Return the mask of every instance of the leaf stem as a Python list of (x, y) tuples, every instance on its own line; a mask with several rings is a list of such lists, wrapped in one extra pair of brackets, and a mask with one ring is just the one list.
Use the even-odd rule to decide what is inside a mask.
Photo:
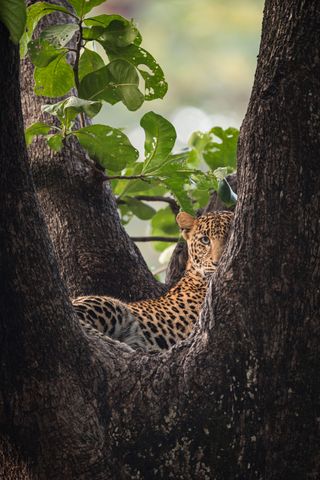
[(116, 179), (127, 180), (135, 180), (140, 179), (140, 180), (148, 182), (147, 177), (147, 175), (133, 175), (129, 176), (123, 175), (115, 175), (113, 176), (106, 176), (106, 180), (112, 180)]
[[(79, 89), (80, 85), (79, 74), (79, 64), (80, 56), (82, 45), (82, 20), (79, 20), (78, 24), (79, 26), (78, 39), (76, 45), (75, 54), (76, 52), (74, 65), (73, 67), (75, 82), (76, 87), (77, 91), (77, 95), (79, 98)], [(79, 115), (79, 120), (80, 126), (81, 128), (85, 127), (85, 118), (83, 113), (82, 111)]]

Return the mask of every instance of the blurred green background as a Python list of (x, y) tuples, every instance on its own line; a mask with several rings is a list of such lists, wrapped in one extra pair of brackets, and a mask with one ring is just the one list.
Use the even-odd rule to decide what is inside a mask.
[[(262, 0), (110, 0), (97, 9), (96, 13), (118, 13), (128, 18), (134, 19), (143, 37), (142, 45), (153, 55), (164, 71), (169, 87), (168, 92), (164, 99), (146, 103), (136, 112), (130, 112), (120, 103), (114, 106), (106, 105), (95, 121), (123, 128), (137, 148), (143, 149), (144, 133), (139, 124), (140, 119), (145, 112), (152, 110), (168, 118), (174, 125), (177, 131), (177, 147), (185, 147), (192, 131), (200, 130), (205, 131), (216, 125), (224, 127), (239, 127), (245, 114), (253, 82), (261, 30), (263, 4)], [(150, 234), (148, 223), (134, 220), (127, 227), (129, 234), (142, 236)], [(138, 244), (151, 267), (158, 268), (158, 255), (149, 244)]]

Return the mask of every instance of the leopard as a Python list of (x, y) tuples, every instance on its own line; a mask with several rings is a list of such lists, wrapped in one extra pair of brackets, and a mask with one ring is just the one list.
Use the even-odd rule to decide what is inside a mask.
[(167, 350), (190, 335), (199, 316), (207, 291), (210, 279), (216, 270), (227, 240), (234, 213), (228, 211), (217, 211), (201, 215), (197, 218), (186, 212), (180, 212), (175, 219), (187, 244), (188, 258), (185, 270), (180, 280), (164, 294), (157, 298), (130, 302), (126, 303), (113, 297), (103, 296), (84, 296), (73, 299), (72, 303), (81, 325), (86, 331), (95, 332), (101, 337), (108, 337), (125, 343), (134, 350), (156, 353)]

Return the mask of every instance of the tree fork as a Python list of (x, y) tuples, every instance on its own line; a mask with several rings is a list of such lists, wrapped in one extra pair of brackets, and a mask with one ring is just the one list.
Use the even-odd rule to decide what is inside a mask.
[[(319, 332), (318, 328), (320, 271), (319, 267), (320, 231), (318, 216), (320, 199), (319, 150), (319, 6), (317, 1), (267, 0), (258, 66), (253, 90), (240, 138), (238, 204), (230, 242), (209, 290), (199, 325), (191, 337), (160, 357), (130, 353), (124, 346), (111, 341), (87, 341), (75, 322), (51, 256), (45, 231), (32, 228), (29, 215), (39, 217), (35, 200), (21, 211), (21, 203), (1, 202), (2, 218), (10, 235), (1, 253), (11, 253), (15, 267), (8, 271), (6, 289), (1, 290), (1, 384), (0, 422), (26, 456), (32, 457), (35, 472), (44, 479), (182, 478), (187, 479), (257, 479), (316, 478), (319, 471), (319, 436), (316, 411), (319, 407)], [(11, 151), (6, 143), (2, 158), (6, 171), (14, 172), (23, 151), (21, 120), (13, 115), (8, 131), (16, 132), (17, 144)], [(20, 110), (16, 100), (12, 101), (8, 81), (1, 71), (1, 102), (2, 127), (6, 109)], [(15, 248), (17, 226), (12, 230), (17, 215), (19, 219), (19, 254)], [(10, 193), (9, 176), (5, 176), (0, 194)], [(29, 192), (25, 171), (18, 186)], [(1, 52), (4, 63), (11, 62), (5, 52)], [(35, 455), (27, 443), (38, 446)], [(4, 41), (0, 47), (10, 51)], [(13, 296), (19, 285), (19, 296)]]

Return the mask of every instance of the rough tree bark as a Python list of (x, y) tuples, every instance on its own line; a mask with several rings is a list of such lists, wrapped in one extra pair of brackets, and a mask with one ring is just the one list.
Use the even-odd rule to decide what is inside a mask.
[[(72, 297), (89, 294), (106, 294), (127, 300), (133, 300), (160, 295), (166, 288), (154, 279), (138, 249), (130, 239), (121, 225), (115, 201), (108, 182), (104, 182), (102, 172), (94, 167), (78, 143), (70, 141), (61, 154), (53, 153), (40, 137), (29, 148), (30, 165), (38, 196), (55, 249), (61, 274)], [(22, 103), (25, 123), (27, 127), (34, 122), (48, 120), (48, 115), (41, 113), (41, 104), (52, 103), (51, 99), (36, 96), (33, 91), (33, 67), (27, 58), (22, 63), (21, 79)], [(70, 18), (62, 14), (52, 14), (42, 20), (41, 27), (58, 23), (70, 22)], [(66, 1), (61, 0), (60, 4), (70, 8)], [(30, 0), (30, 5), (38, 0)]]
[[(159, 357), (128, 352), (125, 346), (109, 341), (105, 343), (85, 337), (73, 318), (66, 292), (62, 285), (26, 168), (16, 77), (17, 58), (11, 58), (13, 49), (1, 31), (0, 51), (4, 68), (0, 74), (1, 152), (1, 230), (1, 249), (0, 332), (1, 349), (0, 426), (32, 466), (34, 474), (43, 479), (127, 479), (131, 478), (220, 479), (317, 479), (320, 471), (319, 446), (319, 373), (320, 241), (319, 206), (320, 200), (319, 132), (320, 82), (319, 26), (320, 8), (317, 0), (266, 0), (259, 61), (249, 108), (242, 129), (239, 152), (239, 197), (232, 235), (226, 252), (209, 290), (200, 323), (191, 338)], [(10, 134), (17, 140), (13, 145), (8, 140)]]

